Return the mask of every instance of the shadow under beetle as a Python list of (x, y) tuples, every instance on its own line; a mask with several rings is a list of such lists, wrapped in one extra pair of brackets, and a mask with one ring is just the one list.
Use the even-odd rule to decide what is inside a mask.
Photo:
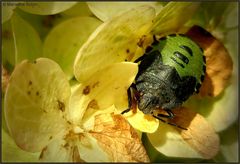
[[(178, 107), (194, 93), (198, 93), (205, 76), (206, 68), (206, 63), (203, 51), (196, 43), (186, 36), (182, 34), (171, 34), (158, 40), (153, 36), (154, 40), (152, 44), (146, 48), (144, 55), (139, 58), (135, 61), (136, 63), (140, 62), (139, 66), (139, 70), (134, 82), (128, 89), (128, 96), (129, 108), (122, 112), (122, 114), (128, 112), (132, 109), (136, 108), (136, 103), (139, 109), (145, 114), (149, 114), (161, 121), (185, 130), (187, 129), (173, 123), (167, 122), (162, 118), (174, 118), (173, 109)], [(168, 114), (155, 114), (155, 110), (163, 109)]]

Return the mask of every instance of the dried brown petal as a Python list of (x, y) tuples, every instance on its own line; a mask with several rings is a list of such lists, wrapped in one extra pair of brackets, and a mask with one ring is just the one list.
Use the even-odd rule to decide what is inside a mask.
[(232, 74), (233, 64), (232, 60), (227, 50), (222, 43), (213, 36), (208, 32), (202, 28), (198, 26), (193, 26), (187, 33), (187, 35), (200, 45), (200, 47), (202, 47), (204, 51), (204, 55), (206, 56), (206, 75), (202, 85), (200, 89), (200, 95), (203, 96), (216, 96), (220, 94), (226, 86), (227, 85)]
[(175, 110), (174, 111), (175, 116), (172, 121), (176, 124), (181, 126), (187, 128), (187, 130), (181, 130), (181, 135), (184, 140), (193, 148), (199, 152), (203, 158), (207, 159), (211, 159), (212, 158), (218, 153), (219, 149), (219, 137), (209, 122), (203, 117), (199, 114), (187, 108), (183, 107), (180, 108)]
[(128, 123), (121, 115), (107, 114), (100, 114), (102, 115), (97, 115), (95, 118), (95, 123), (93, 131), (91, 131), (92, 136), (96, 138), (97, 139), (99, 144), (102, 148), (104, 150), (107, 152), (114, 162), (149, 162), (149, 159), (145, 149), (142, 144), (140, 139), (138, 135), (134, 130)]

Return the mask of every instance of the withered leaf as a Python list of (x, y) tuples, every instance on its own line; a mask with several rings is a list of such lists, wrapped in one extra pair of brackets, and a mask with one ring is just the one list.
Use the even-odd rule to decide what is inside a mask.
[(185, 107), (181, 107), (181, 108), (176, 109), (172, 112), (174, 112), (175, 116), (170, 122), (174, 122), (175, 124), (180, 125), (183, 127), (187, 128), (187, 130), (181, 130), (180, 133), (183, 139), (193, 148), (204, 158), (206, 159), (210, 159), (214, 157), (218, 152), (219, 150), (219, 146), (220, 142), (218, 134), (215, 131), (211, 125), (204, 117), (197, 113)]
[(137, 133), (121, 115), (116, 115), (112, 114), (101, 114), (96, 116), (95, 118), (95, 122), (94, 129), (90, 132), (94, 138), (96, 138), (99, 144), (106, 152), (112, 159), (112, 161), (117, 162), (149, 162), (149, 159), (145, 149), (143, 146), (141, 141)]
[(208, 32), (202, 28), (198, 26), (193, 26), (186, 34), (192, 39), (199, 44), (200, 47), (203, 48), (205, 57), (206, 57), (206, 75), (202, 85), (200, 89), (200, 93), (198, 93), (202, 96), (215, 96), (219, 95), (228, 84), (229, 80), (231, 76), (233, 67), (233, 63), (231, 58), (227, 50), (222, 43)]

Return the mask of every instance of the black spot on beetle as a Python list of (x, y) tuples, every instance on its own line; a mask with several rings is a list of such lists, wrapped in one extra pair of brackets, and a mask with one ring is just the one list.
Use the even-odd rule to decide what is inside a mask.
[(177, 35), (184, 37), (188, 37), (184, 34), (179, 34)]
[(173, 37), (176, 37), (176, 34), (171, 34), (167, 36)]
[(204, 75), (201, 75), (201, 82), (203, 82), (205, 77)]
[(205, 64), (206, 62), (206, 58), (203, 54), (203, 60)]
[(192, 52), (191, 48), (187, 47), (189, 46), (182, 45), (180, 46), (178, 46), (188, 52), (190, 55), (191, 56), (193, 56), (193, 52)]
[(204, 74), (206, 71), (206, 67), (207, 66), (203, 65), (203, 70)]
[(161, 39), (160, 37), (160, 41), (163, 41), (167, 39), (166, 37), (162, 37)]
[(190, 63), (189, 62), (188, 58), (184, 55), (181, 53), (177, 51), (176, 52), (175, 50), (174, 55), (186, 64)]
[(196, 88), (197, 92), (196, 90), (196, 93), (199, 93), (199, 88), (200, 90), (201, 84), (199, 83), (197, 83)]
[(130, 53), (130, 50), (128, 49), (126, 49), (126, 53)]
[(171, 59), (177, 64), (183, 68), (185, 68), (185, 66), (181, 63), (178, 62), (175, 58), (171, 56), (170, 59)]
[(31, 91), (27, 91), (27, 94), (30, 95), (31, 95)]
[(58, 109), (62, 111), (63, 113), (65, 110), (65, 104), (62, 102), (58, 100), (57, 101), (58, 105)]
[(84, 88), (82, 93), (85, 95), (89, 94), (90, 92), (90, 86), (89, 85)]

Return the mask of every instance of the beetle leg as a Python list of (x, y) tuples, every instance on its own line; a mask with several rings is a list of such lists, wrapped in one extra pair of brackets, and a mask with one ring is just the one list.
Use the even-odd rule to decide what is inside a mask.
[[(133, 110), (133, 113), (136, 113), (137, 105), (136, 107), (137, 103), (137, 100), (138, 92), (137, 92), (135, 84), (133, 84), (128, 88), (127, 92), (128, 96), (128, 108), (122, 112), (120, 113), (123, 114), (129, 112), (131, 110)], [(133, 91), (133, 95), (132, 93)]]
[(186, 130), (187, 130), (187, 129), (178, 125), (174, 123), (168, 122), (164, 120), (159, 117), (152, 114), (153, 117), (156, 118), (164, 123), (166, 123), (170, 125), (175, 126), (181, 129)]
[(174, 117), (174, 115), (171, 110), (167, 110), (165, 111), (169, 114), (168, 115), (160, 114), (156, 115), (158, 116), (154, 115), (153, 111), (152, 113), (151, 113), (154, 118), (156, 118), (164, 123), (166, 123), (170, 125), (175, 126), (181, 129), (186, 130), (187, 130), (187, 129), (178, 125), (174, 123), (168, 122), (162, 119), (161, 117), (166, 118), (170, 118), (170, 119)]
[(127, 91), (128, 99), (128, 108), (122, 112), (120, 113), (123, 114), (129, 112), (131, 109), (132, 104), (132, 100), (131, 89), (130, 88), (132, 87), (129, 87)]
[(159, 114), (156, 116), (161, 117), (162, 117), (166, 118), (171, 119), (175, 116), (174, 115), (171, 110), (167, 109), (165, 111), (169, 114), (167, 115), (163, 114)]

